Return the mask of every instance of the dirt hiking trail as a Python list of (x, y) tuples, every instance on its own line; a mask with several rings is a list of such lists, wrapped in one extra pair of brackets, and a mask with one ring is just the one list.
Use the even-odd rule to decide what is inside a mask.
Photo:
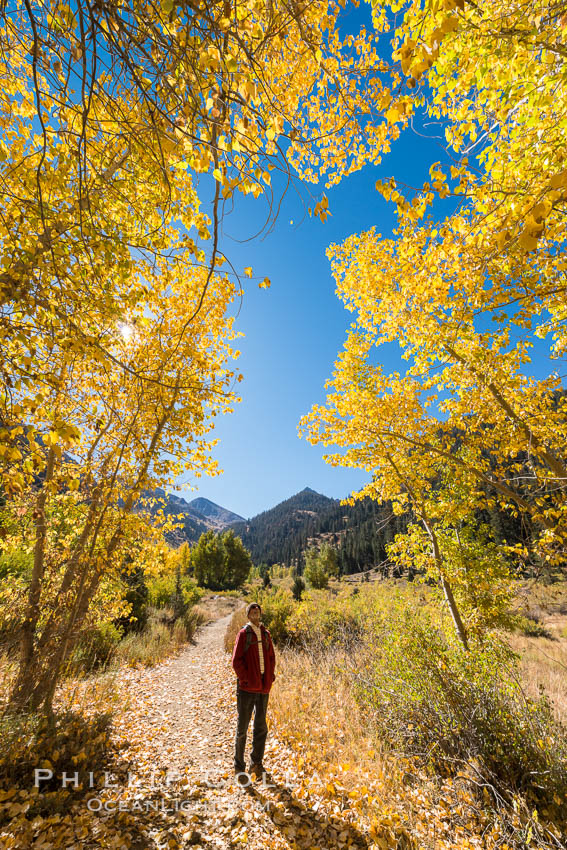
[[(104, 839), (102, 843), (93, 832), (81, 847), (89, 849), (103, 846), (145, 848), (225, 848), (252, 847), (256, 850), (358, 848), (369, 847), (367, 837), (357, 830), (353, 811), (322, 814), (317, 803), (296, 797), (297, 790), (305, 786), (306, 778), (296, 770), (292, 751), (279, 741), (268, 710), (269, 731), (264, 762), (269, 773), (242, 789), (233, 774), (233, 752), (236, 723), (236, 679), (222, 642), (231, 613), (200, 628), (193, 642), (177, 655), (152, 668), (124, 669), (116, 674), (121, 703), (114, 722), (114, 739), (119, 750), (118, 766), (105, 778), (105, 785), (87, 805), (97, 811)], [(252, 727), (251, 723), (246, 751), (248, 761)]]

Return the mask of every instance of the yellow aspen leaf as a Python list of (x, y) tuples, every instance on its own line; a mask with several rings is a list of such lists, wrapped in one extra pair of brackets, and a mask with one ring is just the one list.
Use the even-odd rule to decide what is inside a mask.
[(550, 180), (550, 185), (552, 189), (567, 188), (567, 169), (565, 169), (553, 176)]
[(521, 235), (519, 239), (519, 243), (523, 249), (527, 252), (531, 252), (537, 248), (538, 240), (538, 235), (532, 231), (524, 230)]
[(236, 57), (228, 54), (225, 58), (225, 64), (229, 72), (236, 72), (238, 69), (238, 63)]
[(450, 15), (445, 17), (441, 23), (440, 26), (441, 31), (445, 34), (449, 34), (457, 29), (459, 25), (459, 20), (458, 16), (454, 15)]
[(402, 114), (400, 110), (397, 106), (392, 106), (386, 111), (385, 116), (388, 124), (393, 124), (399, 121)]

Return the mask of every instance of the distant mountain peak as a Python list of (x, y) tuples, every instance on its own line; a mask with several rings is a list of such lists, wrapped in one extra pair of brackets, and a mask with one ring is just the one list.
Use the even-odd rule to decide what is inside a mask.
[(220, 528), (223, 528), (234, 523), (244, 521), (243, 517), (203, 497), (198, 497), (189, 502), (189, 507), (201, 514), (211, 522), (215, 524)]
[(181, 496), (167, 492), (161, 487), (143, 492), (144, 500), (156, 500), (157, 504), (148, 504), (150, 513), (155, 513), (158, 509), (162, 508), (165, 514), (175, 516), (179, 522), (183, 522), (183, 527), (171, 532), (166, 535), (169, 542), (176, 546), (184, 542), (196, 542), (204, 532), (211, 530), (217, 533), (237, 522), (243, 521), (242, 517), (204, 498), (197, 498), (189, 503)]

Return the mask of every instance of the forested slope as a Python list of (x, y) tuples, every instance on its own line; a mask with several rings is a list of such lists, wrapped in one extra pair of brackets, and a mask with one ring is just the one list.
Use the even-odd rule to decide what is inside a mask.
[(355, 572), (381, 562), (386, 558), (385, 547), (407, 523), (407, 518), (394, 516), (389, 505), (376, 503), (368, 499), (350, 506), (317, 493), (308, 487), (299, 493), (244, 523), (233, 525), (234, 532), (241, 537), (256, 563), (266, 563), (301, 564), (304, 550), (314, 541), (325, 539), (336, 545), (339, 551), (339, 562), (343, 573)]

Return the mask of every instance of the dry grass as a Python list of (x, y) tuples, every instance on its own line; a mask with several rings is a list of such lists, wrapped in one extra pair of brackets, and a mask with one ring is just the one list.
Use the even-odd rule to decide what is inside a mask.
[(177, 651), (193, 637), (197, 629), (206, 619), (206, 615), (201, 606), (194, 606), (184, 618), (171, 622), (174, 613), (166, 608), (158, 610), (149, 618), (147, 628), (142, 632), (129, 634), (117, 645), (113, 658), (113, 663), (116, 667), (123, 663), (133, 666), (140, 664), (148, 666), (153, 666)]
[(232, 653), (238, 632), (247, 623), (246, 609), (244, 606), (240, 606), (237, 610), (235, 610), (225, 632), (224, 639), (224, 645), (225, 651)]
[(552, 702), (555, 715), (560, 722), (567, 724), (567, 580), (546, 584), (541, 581), (529, 580), (520, 584), (515, 599), (516, 607), (518, 611), (542, 626), (548, 633), (550, 637), (537, 637), (515, 634), (509, 636), (509, 642), (512, 647), (521, 657), (521, 672), (523, 684), (529, 696), (537, 696), (543, 691)]
[(338, 670), (344, 656), (338, 651), (329, 650), (319, 653), (310, 653), (284, 648), (277, 655), (277, 677), (270, 694), (270, 713), (278, 738), (290, 746), (295, 754), (291, 772), (296, 772), (298, 788), (307, 805), (315, 803), (320, 816), (332, 819), (351, 810), (358, 829), (368, 833), (377, 843), (370, 846), (408, 850), (426, 849), (415, 840), (415, 819), (411, 802), (404, 792), (404, 766), (372, 737), (347, 680)]
[(191, 613), (196, 617), (199, 626), (204, 625), (210, 622), (212, 618), (208, 609), (200, 604), (195, 604), (197, 605), (192, 606)]
[(287, 590), (291, 593), (294, 582), (294, 578), (290, 576), (285, 576), (282, 578), (272, 578), (272, 587), (276, 588), (280, 587)]
[(224, 617), (234, 612), (240, 608), (245, 604), (244, 600), (235, 596), (227, 596), (214, 594), (209, 592), (201, 600), (198, 607), (203, 611), (207, 618), (206, 622), (211, 622)]
[(15, 676), (17, 667), (16, 663), (16, 659), (13, 653), (2, 651), (0, 654), (0, 706), (4, 706), (7, 701)]
[(270, 714), (277, 737), (292, 747), (300, 788), (305, 788), (318, 800), (323, 800), (320, 814), (355, 809), (358, 827), (368, 830), (377, 847), (408, 848), (415, 850), (460, 850), (464, 847), (482, 847), (487, 850), (524, 847), (520, 836), (533, 832), (533, 846), (539, 848), (564, 846), (554, 841), (546, 844), (536, 818), (532, 822), (529, 811), (521, 806), (513, 828), (506, 810), (498, 813), (470, 789), (476, 789), (478, 775), (474, 764), (456, 777), (430, 774), (409, 759), (395, 753), (372, 733), (368, 719), (356, 701), (346, 672), (356, 659), (336, 650), (312, 653), (283, 648), (278, 653), (278, 674), (270, 695)]
[[(146, 629), (140, 633), (133, 632), (120, 641), (109, 653), (106, 671), (79, 671), (70, 668), (60, 684), (59, 693), (68, 695), (67, 701), (76, 702), (75, 696), (78, 688), (83, 692), (90, 687), (98, 694), (106, 694), (108, 704), (112, 703), (115, 671), (122, 665), (134, 666), (138, 665), (153, 666), (176, 652), (194, 637), (195, 633), (199, 627), (215, 618), (211, 606), (194, 605), (182, 620), (175, 620), (172, 608), (151, 609)], [(0, 651), (0, 707), (6, 703), (17, 668), (17, 647), (9, 651)], [(225, 600), (232, 609), (238, 600)], [(88, 682), (88, 687), (78, 683), (81, 679)], [(85, 705), (89, 705), (90, 697), (86, 701)], [(225, 616), (225, 611), (217, 616)]]
[(276, 721), (279, 734), (292, 744), (300, 746), (306, 762), (313, 761), (317, 769), (332, 773), (341, 766), (344, 777), (343, 783), (349, 792), (359, 785), (365, 776), (379, 779), (381, 793), (386, 804), (400, 780), (402, 774), (393, 770), (392, 757), (387, 757), (384, 749), (373, 740), (347, 680), (338, 671), (344, 656), (339, 652), (327, 652), (315, 655), (287, 649), (278, 652), (278, 674), (270, 695), (270, 712)]
[(134, 633), (124, 638), (117, 647), (114, 659), (117, 664), (125, 663), (132, 666), (139, 664), (152, 666), (171, 654), (172, 650), (181, 643), (179, 632), (174, 636), (168, 626), (163, 623), (151, 622), (144, 631), (138, 634)]
[[(117, 689), (116, 672), (121, 665), (134, 666), (138, 665), (153, 666), (178, 651), (191, 640), (199, 626), (208, 621), (208, 614), (198, 606), (193, 606), (184, 620), (173, 620), (173, 612), (170, 608), (154, 609), (144, 632), (128, 634), (115, 648), (107, 669), (81, 675), (73, 674), (63, 678), (58, 687), (54, 704), (57, 711), (79, 710), (87, 714), (96, 706), (103, 704), (109, 706), (121, 703), (122, 698)], [(17, 667), (17, 653), (0, 653), (0, 708), (6, 704)]]
[(542, 690), (552, 702), (555, 715), (559, 721), (567, 725), (567, 638), (561, 634), (567, 623), (567, 618), (545, 618), (543, 623), (556, 637), (552, 639), (541, 637), (530, 637), (514, 634), (509, 637), (510, 646), (521, 656), (521, 669), (522, 681), (529, 696), (538, 696)]
[[(122, 698), (117, 688), (116, 681), (116, 670), (110, 670), (103, 673), (97, 673), (84, 678), (69, 678), (62, 681), (58, 687), (54, 701), (54, 708), (57, 712), (78, 711), (86, 715), (95, 713), (99, 710), (101, 705), (111, 707), (120, 703)], [(4, 653), (0, 655), (0, 710), (5, 706), (17, 671), (17, 656), (12, 653), (8, 655)]]
[(516, 606), (519, 611), (538, 622), (542, 622), (554, 615), (567, 615), (567, 580), (557, 581), (553, 583), (547, 584), (540, 580), (531, 579), (520, 583), (515, 598)]
[[(376, 825), (373, 838), (386, 840), (388, 847), (455, 848), (478, 846), (494, 848), (501, 846), (520, 847), (525, 837), (533, 832), (533, 847), (543, 847), (546, 839), (536, 820), (531, 820), (531, 810), (520, 801), (517, 815), (491, 806), (477, 792), (477, 765), (466, 766), (459, 775), (431, 774), (401, 754), (397, 754), (371, 730), (371, 720), (356, 702), (347, 671), (356, 661), (356, 656), (343, 656), (336, 647), (329, 652), (301, 652), (294, 649), (277, 649), (277, 677), (269, 699), (276, 737), (292, 746), (294, 764), (302, 766), (303, 774), (298, 779), (329, 802), (331, 810), (338, 797), (340, 805), (355, 806), (361, 824)], [(521, 673), (528, 692), (538, 697), (541, 684), (552, 702), (558, 719), (567, 722), (567, 623), (563, 613), (563, 587), (536, 591), (534, 604), (543, 624), (556, 639), (533, 638), (514, 634), (509, 636), (511, 644), (523, 657)], [(231, 649), (237, 629), (243, 624), (234, 616), (227, 639)], [(344, 592), (353, 591), (353, 587), (341, 582)], [(403, 844), (403, 835), (411, 837), (411, 843)], [(523, 608), (531, 617), (536, 611)], [(548, 846), (560, 846), (553, 840)]]
[[(408, 760), (397, 756), (371, 734), (368, 722), (355, 700), (347, 678), (338, 669), (344, 659), (339, 651), (311, 654), (289, 649), (278, 652), (278, 675), (270, 696), (270, 713), (278, 738), (291, 746), (294, 752), (299, 786), (312, 794), (321, 816), (333, 817), (338, 813), (352, 812), (358, 828), (368, 832), (375, 848), (398, 848), (402, 850), (446, 850), (474, 846), (466, 840), (473, 830), (477, 835), (481, 830), (474, 822), (477, 813), (469, 806), (463, 789), (442, 781), (435, 781), (423, 772), (415, 773)], [(467, 812), (465, 828), (460, 817), (453, 821), (449, 816), (453, 806)]]

